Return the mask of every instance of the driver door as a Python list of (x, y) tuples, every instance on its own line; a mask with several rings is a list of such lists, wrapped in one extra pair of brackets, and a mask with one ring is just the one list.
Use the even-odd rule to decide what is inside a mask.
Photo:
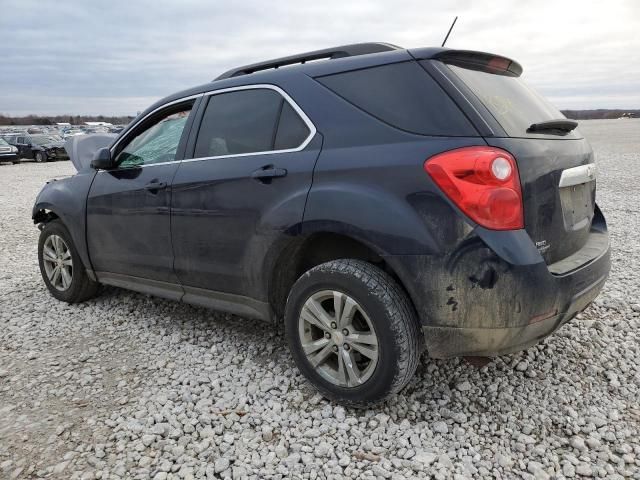
[(92, 266), (99, 280), (111, 284), (125, 286), (154, 284), (161, 289), (173, 288), (176, 298), (180, 297), (182, 289), (165, 284), (179, 284), (173, 270), (173, 254), (171, 241), (170, 216), (171, 183), (183, 154), (192, 119), (195, 99), (162, 109), (144, 120), (120, 141), (112, 152), (116, 168), (98, 171), (90, 189), (87, 202), (87, 243)]

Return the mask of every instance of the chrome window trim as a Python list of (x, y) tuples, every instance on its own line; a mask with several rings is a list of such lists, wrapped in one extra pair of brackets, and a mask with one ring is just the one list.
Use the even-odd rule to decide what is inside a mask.
[(315, 137), (317, 130), (314, 124), (306, 114), (288, 94), (284, 90), (277, 86), (272, 84), (253, 84), (233, 87), (210, 91), (203, 94), (209, 96), (237, 91), (260, 89), (268, 89), (273, 90), (280, 94), (289, 104), (300, 117), (306, 125), (309, 130), (309, 134), (301, 144), (296, 148), (276, 150), (263, 151), (213, 156), (199, 157), (184, 159), (181, 162), (190, 162), (228, 158), (233, 157), (240, 157), (260, 155), (265, 155), (294, 152), (302, 151), (311, 141)]
[[(269, 89), (278, 92), (289, 104), (300, 117), (306, 125), (310, 133), (298, 147), (291, 149), (286, 149), (223, 155), (203, 157), (188, 158), (166, 162), (154, 163), (144, 165), (128, 167), (123, 167), (122, 170), (129, 168), (141, 168), (178, 163), (190, 162), (238, 157), (296, 152), (304, 150), (315, 136), (317, 132), (316, 127), (306, 114), (288, 94), (288, 93), (276, 85), (270, 84), (251, 84), (208, 91), (202, 93), (180, 98), (158, 107), (147, 114), (139, 120), (131, 128), (132, 131), (142, 122), (152, 115), (165, 108), (185, 101), (205, 96), (210, 96), (237, 91), (259, 89)], [(110, 149), (111, 153), (113, 154), (118, 145), (127, 137), (121, 137)]]
[(146, 164), (134, 166), (135, 165), (124, 167), (119, 167), (107, 170), (98, 170), (97, 173), (120, 171), (131, 169), (145, 168), (150, 167), (180, 163), (179, 159), (173, 161), (163, 162)]

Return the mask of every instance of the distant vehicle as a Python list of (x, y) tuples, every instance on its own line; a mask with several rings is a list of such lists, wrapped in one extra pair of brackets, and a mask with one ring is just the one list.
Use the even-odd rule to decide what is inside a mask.
[(86, 134), (86, 132), (80, 129), (70, 129), (72, 130), (67, 130), (63, 132), (63, 138), (65, 138), (65, 139), (69, 137), (78, 135), (82, 135)]
[(11, 135), (4, 138), (8, 143), (17, 147), (19, 158), (35, 159), (39, 163), (50, 161), (63, 160), (68, 160), (69, 157), (64, 147), (64, 143), (61, 137), (57, 135), (29, 134), (22, 134), (18, 135)]
[(360, 406), (386, 398), (409, 383), (424, 349), (431, 358), (505, 355), (535, 345), (585, 309), (601, 291), (610, 270), (609, 236), (604, 216), (596, 204), (596, 167), (592, 149), (576, 125), (522, 83), (522, 66), (510, 59), (489, 53), (439, 48), (402, 49), (388, 44), (370, 42), (316, 51), (232, 69), (211, 82), (174, 94), (152, 105), (118, 136), (89, 136), (70, 139), (68, 147), (78, 175), (46, 184), (36, 200), (31, 217), (41, 230), (38, 248), (40, 272), (53, 297), (72, 304), (92, 297), (106, 284), (271, 321), (282, 321), (292, 355), (301, 372), (328, 398)]
[(12, 162), (13, 164), (17, 164), (21, 161), (18, 156), (18, 148), (10, 144), (2, 138), (0, 138), (0, 162)]

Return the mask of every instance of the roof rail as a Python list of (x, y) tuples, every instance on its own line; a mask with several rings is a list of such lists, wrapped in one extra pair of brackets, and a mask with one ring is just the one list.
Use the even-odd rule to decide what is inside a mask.
[(308, 52), (266, 61), (243, 66), (229, 70), (217, 77), (214, 81), (248, 74), (269, 69), (276, 69), (280, 67), (299, 63), (303, 64), (309, 61), (321, 59), (332, 59), (384, 52), (401, 49), (402, 48), (388, 43), (376, 42), (370, 43), (361, 43), (341, 46)]

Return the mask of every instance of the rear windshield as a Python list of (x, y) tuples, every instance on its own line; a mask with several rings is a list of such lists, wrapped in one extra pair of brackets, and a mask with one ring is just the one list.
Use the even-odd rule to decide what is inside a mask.
[(448, 66), (472, 91), (483, 103), (510, 137), (524, 137), (539, 136), (539, 134), (527, 133), (527, 129), (533, 124), (545, 121), (565, 118), (564, 115), (533, 90), (524, 83), (520, 77), (495, 74), (449, 64)]
[(412, 133), (436, 136), (478, 136), (477, 132), (461, 111), (439, 85), (417, 63), (412, 61), (345, 72), (316, 78), (322, 84), (363, 111), (396, 128)]

